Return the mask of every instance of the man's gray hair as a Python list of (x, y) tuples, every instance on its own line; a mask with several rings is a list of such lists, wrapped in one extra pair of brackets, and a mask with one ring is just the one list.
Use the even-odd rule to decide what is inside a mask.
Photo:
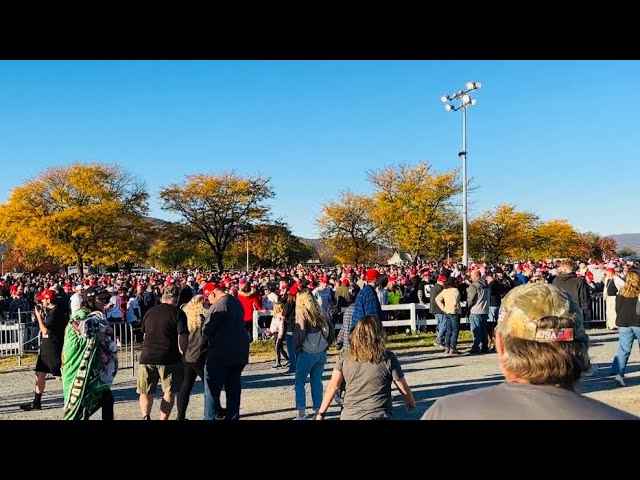
[(180, 289), (178, 285), (173, 284), (165, 287), (165, 288), (162, 295), (162, 300), (175, 300), (179, 298), (180, 294)]

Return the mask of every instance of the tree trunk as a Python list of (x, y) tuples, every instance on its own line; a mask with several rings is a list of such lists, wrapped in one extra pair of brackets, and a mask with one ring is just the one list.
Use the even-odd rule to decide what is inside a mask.
[(83, 273), (84, 267), (83, 260), (81, 256), (79, 254), (77, 257), (77, 261), (76, 265), (78, 270), (80, 280), (81, 279), (83, 279), (84, 275), (84, 271)]
[(223, 253), (221, 252), (217, 252), (215, 253), (216, 257), (216, 262), (219, 272), (221, 272), (224, 270), (223, 261)]

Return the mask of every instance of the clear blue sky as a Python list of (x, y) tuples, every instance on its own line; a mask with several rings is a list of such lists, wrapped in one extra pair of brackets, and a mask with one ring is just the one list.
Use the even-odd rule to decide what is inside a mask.
[(341, 189), (370, 193), (364, 171), (402, 162), (428, 161), (441, 172), (461, 165), (462, 113), (445, 112), (440, 96), (462, 89), (467, 81), (482, 81), (482, 89), (474, 95), (479, 102), (468, 111), (468, 174), (479, 188), (470, 195), (470, 217), (505, 202), (538, 213), (542, 219), (564, 218), (581, 231), (591, 230), (604, 235), (640, 232), (635, 184), (640, 176), (638, 119), (640, 96), (630, 88), (640, 75), (639, 61), (0, 61), (0, 201), (6, 201), (11, 189), (52, 165), (94, 161), (120, 164), (146, 180), (151, 196), (151, 215), (169, 219), (156, 198), (159, 188), (182, 179), (186, 173), (222, 173), (234, 168), (240, 174), (260, 173), (271, 177), (277, 197), (271, 202), (275, 216), (282, 216), (298, 236), (317, 237), (315, 220), (324, 201), (336, 200)]

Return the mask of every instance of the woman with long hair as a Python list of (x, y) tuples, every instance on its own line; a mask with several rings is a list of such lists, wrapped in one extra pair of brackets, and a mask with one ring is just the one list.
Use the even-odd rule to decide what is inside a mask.
[(314, 416), (306, 417), (306, 398), (305, 385), (307, 377), (310, 377), (311, 393), (314, 411), (318, 413), (322, 400), (322, 377), (327, 357), (328, 346), (333, 342), (334, 333), (334, 327), (327, 314), (319, 305), (308, 290), (299, 291), (296, 299), (295, 322), (293, 337), (294, 346), (297, 356), (297, 361), (295, 377), (295, 399), (298, 416), (293, 420), (311, 420)]
[(395, 383), (404, 398), (407, 410), (413, 410), (416, 405), (412, 392), (406, 381), (401, 367), (396, 355), (385, 347), (386, 337), (382, 323), (374, 316), (368, 315), (358, 322), (350, 338), (349, 348), (341, 352), (333, 371), (332, 376), (316, 418), (318, 420), (324, 419), (327, 410), (344, 378), (345, 384), (345, 393), (340, 420), (371, 420), (390, 419), (392, 415), (392, 401), (391, 384)]
[(615, 376), (614, 379), (619, 386), (625, 386), (624, 377), (627, 363), (630, 355), (634, 340), (640, 341), (640, 305), (638, 305), (640, 292), (640, 276), (637, 271), (631, 270), (627, 273), (626, 283), (618, 292), (616, 296), (616, 324), (618, 328), (619, 336), (619, 345), (618, 350), (613, 360), (611, 370)]
[(204, 305), (203, 301), (204, 299), (203, 295), (199, 294), (194, 296), (185, 304), (180, 307), (185, 313), (187, 317), (187, 325), (189, 333), (189, 337), (187, 349), (184, 353), (184, 375), (180, 391), (177, 397), (177, 420), (185, 420), (191, 392), (196, 379), (199, 375), (204, 384), (204, 369), (207, 353), (207, 342), (204, 336), (204, 322), (207, 314), (207, 310)]

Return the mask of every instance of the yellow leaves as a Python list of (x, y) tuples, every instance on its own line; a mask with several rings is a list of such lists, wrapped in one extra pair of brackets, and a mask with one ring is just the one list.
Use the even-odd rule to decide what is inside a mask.
[(88, 165), (77, 163), (64, 167), (53, 167), (13, 190), (6, 204), (1, 205), (0, 236), (27, 251), (42, 248), (48, 254), (61, 261), (68, 262), (89, 259), (109, 259), (112, 263), (130, 255), (133, 250), (126, 246), (132, 235), (124, 236), (122, 231), (135, 224), (148, 209), (148, 195), (143, 183), (117, 165), (92, 164)]

